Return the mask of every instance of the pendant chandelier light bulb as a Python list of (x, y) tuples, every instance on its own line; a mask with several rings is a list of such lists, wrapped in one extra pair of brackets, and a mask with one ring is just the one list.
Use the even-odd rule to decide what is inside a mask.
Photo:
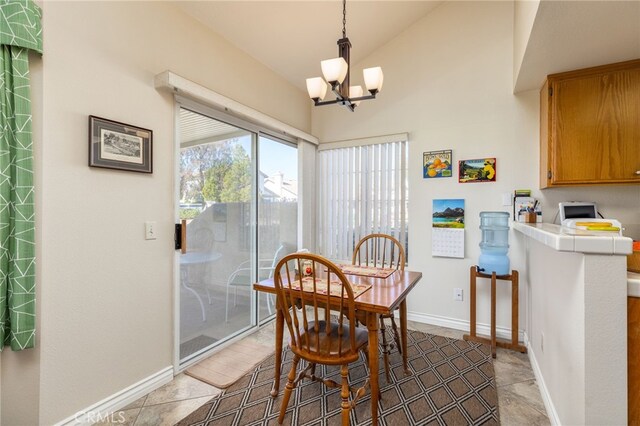
[(314, 78), (310, 78), (306, 80), (307, 89), (310, 97), (315, 100), (316, 99), (323, 100), (326, 95), (327, 91), (327, 85), (325, 81), (320, 77), (316, 77)]
[(366, 88), (370, 93), (376, 93), (382, 89), (383, 81), (384, 76), (381, 67), (374, 67), (372, 68), (368, 68), (363, 70), (363, 74)]
[[(358, 85), (359, 86), (350, 86), (349, 91), (349, 96), (351, 99), (361, 97), (363, 93), (363, 91), (362, 87)], [(359, 105), (361, 101), (356, 101), (354, 102), (353, 102), (355, 106)]]
[(321, 67), (323, 75), (326, 81), (332, 86), (343, 83), (348, 71), (348, 65), (344, 58), (339, 57), (335, 58), (321, 61)]
[[(383, 75), (381, 67), (368, 68), (363, 70), (365, 85), (368, 95), (364, 96), (362, 86), (350, 86), (350, 54), (351, 44), (346, 34), (346, 0), (343, 0), (343, 23), (342, 38), (337, 41), (339, 57), (321, 61), (321, 67), (324, 80), (319, 77), (307, 79), (307, 87), (308, 93), (315, 106), (334, 104), (344, 105), (353, 112), (362, 100), (375, 99), (377, 93), (381, 92), (383, 81)], [(334, 100), (323, 101), (327, 90), (327, 82), (335, 96)]]

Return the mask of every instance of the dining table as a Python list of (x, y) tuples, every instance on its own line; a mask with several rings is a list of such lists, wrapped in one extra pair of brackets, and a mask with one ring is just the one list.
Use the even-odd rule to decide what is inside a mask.
[[(377, 425), (378, 417), (379, 391), (379, 355), (378, 350), (379, 316), (384, 314), (388, 315), (399, 309), (403, 367), (405, 374), (411, 374), (407, 361), (407, 297), (411, 291), (422, 277), (422, 272), (396, 270), (386, 277), (381, 277), (351, 274), (347, 267), (343, 271), (351, 284), (357, 284), (372, 285), (369, 289), (358, 295), (355, 299), (356, 318), (368, 328), (368, 355), (370, 376), (371, 408), (372, 425)], [(276, 398), (279, 392), (281, 371), (284, 324), (284, 314), (277, 308), (276, 313), (275, 336), (275, 366), (274, 382), (271, 395)], [(254, 284), (255, 290), (271, 294), (277, 294), (272, 277)], [(280, 301), (276, 299), (277, 306), (281, 306)]]

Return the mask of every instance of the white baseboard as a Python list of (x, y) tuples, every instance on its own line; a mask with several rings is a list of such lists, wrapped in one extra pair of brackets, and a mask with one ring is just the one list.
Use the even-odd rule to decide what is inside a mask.
[(525, 333), (525, 343), (528, 350), (527, 352), (534, 375), (549, 419), (551, 425), (561, 425), (560, 420), (543, 377), (534, 352), (527, 335)]
[(84, 425), (90, 425), (98, 421), (109, 419), (111, 415), (117, 424), (119, 418), (117, 414), (112, 414), (145, 395), (167, 383), (173, 380), (173, 366), (168, 366), (146, 378), (98, 402), (57, 423), (56, 426), (63, 426), (71, 425), (75, 426)]
[[(431, 325), (435, 325), (469, 332), (470, 328), (470, 323), (469, 321), (446, 317), (413, 312), (407, 312), (407, 319), (413, 321)], [(496, 326), (496, 336), (502, 339), (511, 340), (511, 329), (509, 328)], [(490, 324), (477, 323), (476, 328), (477, 333), (481, 335), (488, 336), (490, 335)], [(524, 341), (524, 330), (518, 330), (518, 338), (520, 342)]]

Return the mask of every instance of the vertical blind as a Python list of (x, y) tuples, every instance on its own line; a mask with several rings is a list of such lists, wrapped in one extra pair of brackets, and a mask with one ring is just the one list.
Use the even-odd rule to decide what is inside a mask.
[(323, 256), (336, 260), (350, 260), (356, 244), (363, 237), (372, 233), (383, 233), (393, 236), (401, 242), (408, 256), (407, 238), (408, 218), (407, 214), (408, 196), (407, 165), (408, 153), (406, 138), (398, 141), (320, 150), (318, 157), (319, 167), (319, 251)]

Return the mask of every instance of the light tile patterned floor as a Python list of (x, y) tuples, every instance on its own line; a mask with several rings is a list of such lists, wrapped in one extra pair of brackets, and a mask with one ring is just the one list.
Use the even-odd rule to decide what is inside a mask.
[[(498, 394), (501, 425), (550, 425), (527, 355), (499, 348), (494, 364)], [(221, 392), (221, 390), (180, 373), (173, 381), (131, 404), (113, 415), (114, 424), (144, 426), (172, 425), (196, 409)], [(418, 323), (409, 321), (409, 328), (433, 334), (462, 339), (463, 331)], [(274, 328), (273, 323), (245, 338), (263, 343), (274, 342)]]

